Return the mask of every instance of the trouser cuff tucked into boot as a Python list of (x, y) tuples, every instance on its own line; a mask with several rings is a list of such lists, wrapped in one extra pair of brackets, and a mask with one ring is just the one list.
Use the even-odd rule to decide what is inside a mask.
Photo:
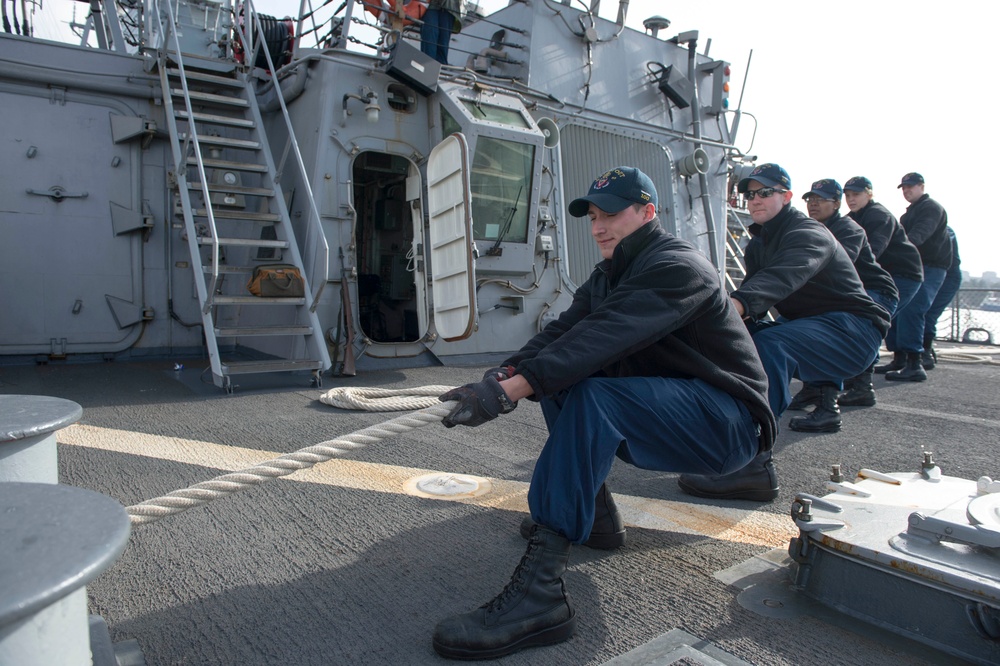
[(438, 654), (452, 659), (490, 659), (500, 657), (528, 647), (552, 644), (569, 639), (575, 631), (575, 614), (562, 579), (567, 565), (570, 543), (568, 539), (544, 527), (536, 525), (532, 530), (526, 551), (509, 582), (498, 596), (475, 611), (443, 619), (436, 627), (433, 636), (433, 647)]
[(790, 429), (801, 432), (835, 432), (841, 429), (841, 413), (837, 402), (839, 391), (837, 385), (825, 384), (819, 387), (821, 396), (819, 403), (814, 410), (808, 416), (795, 417), (790, 420), (789, 425)]
[(876, 399), (873, 381), (873, 373), (871, 369), (860, 375), (845, 382), (845, 391), (839, 394), (838, 399), (839, 406), (863, 406), (868, 407), (876, 405)]
[(906, 355), (906, 362), (905, 367), (899, 370), (887, 372), (885, 378), (889, 381), (921, 382), (926, 380), (927, 376), (922, 364), (921, 352), (908, 352)]
[[(582, 545), (592, 548), (606, 550), (617, 549), (626, 542), (626, 529), (613, 497), (606, 485), (602, 484), (595, 499), (595, 517), (589, 538)], [(524, 539), (530, 538), (531, 531), (536, 524), (529, 516), (524, 519), (520, 526), (520, 533)]]
[(873, 370), (877, 374), (885, 374), (888, 372), (902, 370), (906, 365), (906, 352), (899, 351), (895, 351), (892, 361), (886, 364), (877, 366)]

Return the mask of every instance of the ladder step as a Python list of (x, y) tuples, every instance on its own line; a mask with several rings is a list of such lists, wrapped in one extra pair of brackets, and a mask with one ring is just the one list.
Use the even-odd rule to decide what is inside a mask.
[[(195, 112), (193, 115), (196, 122), (219, 125), (252, 129), (256, 126), (253, 120), (243, 118), (202, 113)], [(188, 120), (188, 114), (186, 110), (180, 109), (175, 112), (175, 116), (179, 119), (184, 120)]]
[[(230, 106), (245, 107), (249, 106), (248, 100), (242, 98), (215, 94), (189, 90), (189, 96), (191, 100), (195, 100), (206, 103), (210, 103)], [(184, 94), (183, 89), (171, 89), (172, 96), (183, 98)]]
[[(236, 70), (239, 65), (233, 60), (226, 60), (187, 53), (183, 55), (184, 70), (190, 76), (191, 72), (195, 71), (200, 72), (211, 72), (217, 75), (224, 76), (233, 76)], [(175, 64), (181, 59), (178, 55), (176, 51), (170, 50), (165, 53), (167, 63)], [(168, 72), (172, 69), (179, 71), (177, 68), (168, 68)]]
[[(214, 168), (254, 172), (265, 173), (268, 171), (267, 165), (250, 162), (241, 162), (224, 160), (208, 159), (207, 158), (202, 160), (204, 166), (210, 168)], [(190, 166), (196, 166), (198, 162), (196, 157), (187, 157), (187, 164)]]
[[(193, 81), (200, 82), (211, 83), (222, 86), (226, 86), (236, 88), (245, 88), (243, 81), (230, 77), (212, 74), (194, 69), (190, 69), (186, 67), (185, 70), (186, 77), (189, 83)], [(167, 73), (169, 77), (178, 80), (182, 77), (179, 69), (175, 68), (168, 68)]]
[[(218, 266), (218, 274), (248, 274), (253, 272), (254, 267), (230, 265), (226, 264)], [(212, 274), (212, 268), (208, 265), (202, 265), (202, 271), (207, 274)]]
[(249, 361), (235, 362), (222, 361), (222, 367), (224, 374), (231, 375), (301, 370), (322, 370), (322, 362), (318, 360), (307, 359), (297, 360), (288, 360)]
[[(257, 196), (274, 196), (275, 193), (273, 189), (227, 185), (223, 183), (208, 183), (208, 190), (211, 192), (222, 192), (232, 194), (239, 194)], [(201, 182), (188, 182), (188, 189), (201, 191)]]
[[(199, 144), (208, 145), (213, 145), (252, 150), (260, 150), (261, 144), (255, 141), (203, 134), (197, 134)], [(187, 138), (187, 133), (179, 133), (179, 140), (184, 142)]]
[[(223, 246), (271, 247), (274, 248), (289, 248), (289, 242), (281, 240), (269, 240), (238, 238), (219, 238), (219, 244)], [(201, 245), (212, 245), (212, 237), (198, 236), (198, 243)]]
[[(281, 217), (279, 214), (250, 212), (243, 211), (217, 210), (213, 210), (213, 214), (216, 219), (224, 219), (241, 220), (251, 222), (256, 222), (277, 223), (281, 221)], [(202, 208), (192, 210), (194, 217), (208, 217), (207, 210)]]
[(233, 327), (215, 328), (216, 336), (223, 337), (266, 336), (312, 335), (312, 328), (308, 326), (286, 326), (275, 325), (271, 326), (243, 327)]
[(217, 295), (213, 300), (213, 305), (263, 305), (267, 306), (274, 305), (305, 305), (305, 299), (292, 297), (259, 297), (251, 295), (241, 296), (227, 296)]

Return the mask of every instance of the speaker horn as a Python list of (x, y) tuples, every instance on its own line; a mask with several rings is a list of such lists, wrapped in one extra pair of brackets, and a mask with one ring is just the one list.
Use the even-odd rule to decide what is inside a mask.
[(537, 125), (545, 137), (543, 145), (547, 148), (555, 148), (558, 144), (560, 140), (560, 132), (555, 122), (551, 118), (543, 117), (537, 121)]
[(683, 175), (690, 176), (707, 173), (709, 165), (709, 160), (707, 152), (700, 148), (696, 148), (693, 153), (681, 159), (677, 166), (679, 172)]

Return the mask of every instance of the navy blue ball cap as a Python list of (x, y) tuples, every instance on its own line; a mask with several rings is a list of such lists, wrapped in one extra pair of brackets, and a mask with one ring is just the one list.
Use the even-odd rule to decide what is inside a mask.
[(901, 182), (896, 188), (900, 188), (906, 185), (921, 185), (925, 183), (924, 177), (920, 174), (915, 172), (911, 172), (904, 175)]
[(620, 212), (632, 204), (652, 204), (656, 206), (658, 202), (656, 190), (651, 179), (640, 170), (634, 167), (621, 166), (608, 171), (594, 180), (586, 196), (573, 200), (568, 207), (570, 214), (576, 217), (585, 217), (591, 203), (606, 213), (613, 214)]
[(787, 190), (791, 190), (791, 180), (786, 170), (777, 164), (771, 163), (766, 163), (756, 166), (751, 172), (749, 176), (740, 180), (737, 187), (739, 193), (744, 193), (748, 191), (748, 186), (751, 181), (756, 181), (767, 187), (773, 187)]
[(849, 179), (845, 184), (843, 188), (844, 191), (850, 191), (861, 192), (867, 190), (874, 189), (871, 182), (867, 177), (857, 176)]
[(832, 179), (823, 179), (818, 181), (813, 182), (811, 188), (807, 193), (803, 195), (803, 199), (807, 199), (811, 195), (816, 195), (824, 199), (841, 199), (843, 190), (837, 181)]

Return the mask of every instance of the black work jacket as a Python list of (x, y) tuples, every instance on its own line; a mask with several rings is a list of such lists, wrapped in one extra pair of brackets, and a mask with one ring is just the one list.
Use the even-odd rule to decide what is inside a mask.
[(918, 249), (908, 240), (907, 235), (901, 224), (890, 211), (880, 204), (872, 201), (858, 211), (847, 214), (864, 229), (876, 260), (893, 276), (919, 281), (923, 280), (922, 263)]
[(848, 217), (840, 215), (839, 211), (822, 223), (830, 230), (851, 259), (865, 290), (869, 292), (880, 292), (892, 298), (898, 299), (898, 291), (890, 274), (876, 261), (864, 230), (858, 224)]
[(947, 233), (948, 221), (946, 212), (942, 206), (925, 194), (919, 199), (910, 205), (900, 219), (900, 223), (906, 231), (908, 238), (918, 249), (924, 266), (947, 269), (951, 266), (952, 254), (951, 241)]
[(787, 204), (776, 216), (764, 224), (750, 224), (749, 230), (753, 236), (745, 251), (747, 273), (739, 288), (731, 295), (743, 304), (746, 315), (754, 319), (762, 318), (772, 306), (785, 318), (794, 319), (834, 312), (848, 312), (871, 320), (884, 336), (888, 330), (890, 321), (888, 312), (868, 296), (849, 256), (826, 227)]
[(744, 403), (761, 429), (761, 450), (770, 449), (776, 432), (776, 424), (767, 402), (767, 379), (752, 339), (722, 287), (718, 273), (702, 252), (688, 242), (669, 235), (655, 219), (621, 240), (610, 259), (600, 262), (586, 283), (578, 288), (570, 307), (505, 362), (528, 381), (537, 396), (550, 396), (590, 376), (654, 376), (703, 380)]

